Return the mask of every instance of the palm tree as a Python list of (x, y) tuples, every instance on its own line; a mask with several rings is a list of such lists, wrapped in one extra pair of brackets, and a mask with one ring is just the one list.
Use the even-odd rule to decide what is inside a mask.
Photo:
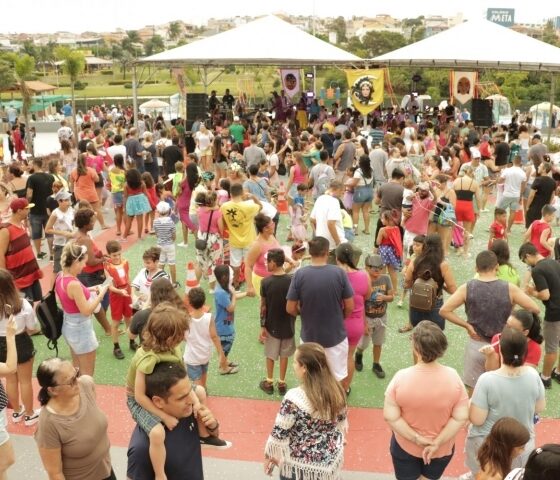
[(27, 54), (23, 54), (25, 55), (15, 58), (14, 67), (16, 79), (18, 80), (20, 90), (23, 102), (22, 110), (25, 120), (26, 133), (25, 137), (26, 149), (27, 153), (32, 153), (33, 148), (32, 139), (30, 132), (30, 127), (29, 110), (31, 102), (31, 92), (28, 88), (25, 81), (31, 76), (35, 70), (35, 59)]
[(182, 32), (182, 28), (180, 22), (176, 21), (173, 21), (168, 25), (167, 34), (170, 40), (175, 41), (177, 40)]
[(75, 84), (79, 76), (83, 74), (85, 66), (85, 58), (82, 52), (81, 52), (75, 50), (68, 53), (68, 55), (64, 58), (63, 69), (65, 73), (69, 76), (71, 88), (72, 118), (74, 132), (77, 136), (76, 110), (75, 101)]

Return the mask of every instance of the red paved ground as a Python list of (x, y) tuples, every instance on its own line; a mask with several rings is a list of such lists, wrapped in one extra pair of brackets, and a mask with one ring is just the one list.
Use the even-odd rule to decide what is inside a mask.
[[(209, 407), (220, 421), (222, 437), (233, 442), (233, 447), (227, 451), (204, 450), (204, 455), (219, 458), (260, 462), (263, 458), (264, 445), (279, 407), (279, 402), (222, 397), (211, 397), (209, 401)], [(370, 408), (350, 408), (349, 417), (350, 425), (344, 463), (345, 470), (386, 473), (392, 473), (392, 466), (389, 450), (390, 431), (383, 419), (382, 410)], [(97, 389), (98, 402), (101, 409), (107, 414), (109, 422), (109, 434), (112, 446), (127, 447), (134, 424), (126, 405), (124, 387), (99, 385)], [(537, 427), (537, 445), (547, 443), (557, 443), (560, 429), (560, 419), (544, 419)], [(456, 454), (447, 470), (446, 475), (459, 475), (465, 471), (463, 449), (466, 428), (458, 437), (456, 447)], [(8, 430), (14, 434), (33, 435), (34, 428), (10, 424)], [(52, 276), (52, 264), (43, 268), (44, 276), (42, 283), (44, 293), (49, 289)], [(107, 240), (115, 238), (115, 228), (97, 234), (96, 239), (99, 245), (104, 245)], [(133, 243), (123, 243), (123, 251)]]
[[(204, 450), (204, 455), (216, 458), (262, 462), (264, 446), (279, 407), (279, 402), (221, 397), (211, 397), (208, 402), (209, 407), (220, 421), (222, 437), (234, 442), (232, 448), (226, 451)], [(390, 431), (383, 419), (381, 409), (357, 408), (350, 408), (348, 443), (346, 449), (344, 466), (346, 470), (371, 472), (392, 473), (392, 467), (389, 450)], [(97, 386), (98, 405), (108, 415), (110, 443), (115, 446), (127, 447), (134, 424), (125, 402), (126, 395), (124, 387)], [(557, 442), (560, 420), (544, 419), (537, 427), (537, 444)], [(463, 449), (465, 430), (459, 436), (456, 446), (456, 454), (445, 475), (457, 475), (465, 471), (463, 464)], [(26, 427), (22, 424), (10, 424), (8, 430), (13, 434), (32, 435), (35, 427)]]

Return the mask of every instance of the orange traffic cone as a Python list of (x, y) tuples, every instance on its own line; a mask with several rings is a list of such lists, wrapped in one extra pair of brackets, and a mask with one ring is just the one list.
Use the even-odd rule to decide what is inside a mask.
[(201, 287), (200, 286), (199, 282), (197, 279), (195, 271), (193, 262), (188, 262), (187, 267), (187, 274), (185, 284), (185, 294), (189, 294), (187, 293), (193, 288)]
[(514, 220), (514, 224), (521, 224), (525, 225), (525, 220), (524, 213), (522, 208), (521, 208), (515, 212)]
[(287, 214), (288, 212), (288, 203), (286, 197), (286, 190), (283, 182), (280, 182), (280, 184), (278, 190), (277, 204), (276, 206), (279, 213), (283, 214)]

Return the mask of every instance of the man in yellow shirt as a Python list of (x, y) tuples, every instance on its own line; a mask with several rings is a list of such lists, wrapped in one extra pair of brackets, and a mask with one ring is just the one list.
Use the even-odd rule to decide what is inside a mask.
[(254, 218), (259, 213), (262, 208), (262, 203), (253, 195), (245, 194), (241, 183), (232, 184), (230, 189), (231, 199), (223, 204), (220, 208), (224, 222), (229, 232), (230, 258), (230, 265), (234, 270), (234, 276), (233, 283), (236, 290), (239, 285), (239, 269), (244, 258), (248, 251), (249, 247), (256, 237), (256, 232), (254, 224)]

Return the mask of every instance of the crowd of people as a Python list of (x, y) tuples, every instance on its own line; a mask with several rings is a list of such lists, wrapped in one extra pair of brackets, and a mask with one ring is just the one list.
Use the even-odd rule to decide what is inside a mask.
[[(172, 479), (189, 470), (192, 479), (202, 478), (201, 446), (230, 448), (207, 404), (207, 379), (213, 350), (217, 350), (219, 375), (242, 374), (242, 352), (235, 348), (237, 300), (257, 297), (255, 340), (263, 343), (265, 375), (257, 387), (270, 396), (276, 391), (284, 397), (265, 448), (265, 472), (279, 468), (281, 478), (337, 479), (341, 475), (347, 431), (347, 402), (355, 373), (362, 371), (372, 343), (372, 373), (380, 379), (387, 377), (381, 359), (388, 326), (389, 302), (408, 309), (408, 321), (397, 330), (411, 335), (411, 367), (396, 372), (385, 391), (384, 417), (392, 433), (389, 449), (397, 479), (441, 478), (455, 451), (455, 437), (468, 426), (465, 450), (465, 479), (556, 478), (560, 471), (557, 445), (536, 446), (535, 429), (553, 379), (559, 383), (558, 350), (560, 343), (560, 245), (552, 230), (560, 217), (557, 167), (538, 131), (515, 117), (510, 125), (478, 129), (465, 113), (451, 107), (425, 116), (404, 110), (377, 109), (364, 121), (356, 111), (283, 101), (285, 93), (275, 94), (270, 106), (248, 115), (229, 94), (220, 101), (211, 98), (211, 115), (188, 126), (179, 118), (170, 124), (161, 117), (134, 116), (130, 108), (98, 106), (82, 116), (78, 133), (64, 119), (58, 132), (60, 152), (40, 158), (25, 158), (15, 149), (12, 163), (1, 166), (1, 201), (5, 216), (0, 227), (0, 299), (4, 307), (0, 322), (0, 375), (6, 376), (6, 395), (0, 385), (0, 479), (14, 460), (4, 418), (9, 399), (13, 422), (37, 427), (35, 438), (43, 465), (50, 479), (112, 479), (107, 419), (96, 403), (94, 378), (98, 345), (93, 317), (112, 341), (115, 360), (127, 357), (119, 341), (124, 322), (130, 351), (125, 400), (136, 425), (129, 444), (127, 476), (131, 479)], [(43, 361), (36, 370), (41, 410), (33, 410), (34, 343), (42, 341), (32, 305), (42, 300), (40, 261), (53, 263), (52, 287), (64, 315), (60, 334), (70, 349), (72, 361), (55, 358)], [(462, 376), (444, 363), (448, 321), (467, 330)], [(519, 273), (511, 263), (509, 239), (519, 214), (527, 224), (518, 258), (529, 268)], [(207, 289), (187, 284), (185, 295), (179, 288), (183, 272), (177, 269), (177, 248), (185, 248), (195, 276)], [(458, 286), (453, 267), (459, 258), (475, 260), (476, 277)], [(495, 201), (486, 249), (473, 253), (473, 239), (488, 235), (476, 225)], [(110, 204), (115, 213), (115, 237), (102, 245), (91, 235), (97, 222), (102, 230), (113, 227), (105, 217)], [(125, 248), (147, 237), (140, 270), (132, 272)], [(289, 389), (286, 378), (290, 357), (299, 386)], [(285, 208), (289, 216), (288, 227), (279, 220)]]

